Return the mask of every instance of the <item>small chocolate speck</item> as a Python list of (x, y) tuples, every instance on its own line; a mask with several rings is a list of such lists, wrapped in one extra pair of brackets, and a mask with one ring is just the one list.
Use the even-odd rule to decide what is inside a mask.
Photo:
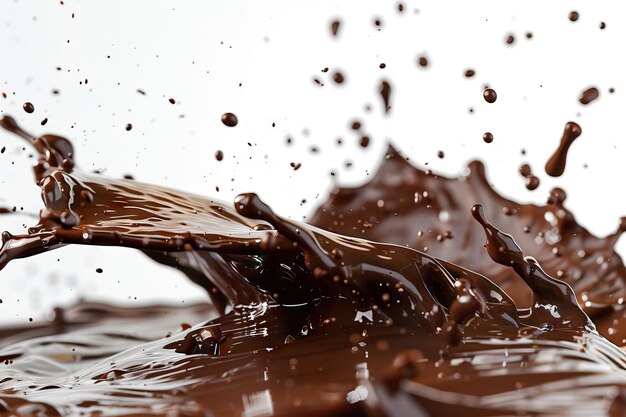
[(576, 22), (579, 18), (579, 13), (576, 11), (571, 11), (569, 14), (569, 20), (573, 22)]
[(492, 133), (488, 132), (487, 132), (483, 134), (483, 139), (485, 143), (492, 143), (494, 138)]
[(169, 98), (168, 100), (171, 104), (175, 104), (176, 102), (177, 101), (173, 98)]
[(215, 159), (218, 161), (222, 161), (224, 156), (223, 152), (220, 150), (219, 150), (215, 152)]
[(361, 124), (360, 121), (356, 121), (356, 120), (352, 122), (351, 127), (352, 130), (357, 130), (361, 128)]
[(603, 30), (607, 27), (606, 26), (605, 22), (600, 22), (599, 27), (602, 31)]
[(101, 268), (97, 268), (96, 271), (96, 273), (103, 273), (103, 269)]
[(131, 123), (127, 123), (125, 127), (125, 130), (128, 131), (132, 130), (133, 127)]
[(367, 136), (362, 136), (359, 141), (359, 145), (364, 148), (368, 147), (370, 142), (370, 138)]
[(237, 125), (238, 124), (238, 120), (237, 116), (232, 113), (224, 113), (221, 118), (222, 123), (225, 125), (229, 127), (233, 127)]
[(342, 84), (344, 81), (344, 77), (342, 73), (338, 72), (336, 72), (333, 77), (333, 80), (338, 84)]
[(505, 40), (506, 44), (511, 45), (515, 42), (515, 38), (514, 35), (510, 34), (505, 38)]
[(380, 63), (379, 68), (382, 69), (386, 68), (386, 64), (384, 63)]
[(613, 88), (609, 88), (608, 91), (611, 95), (612, 94), (615, 92), (615, 89)]
[(438, 158), (443, 159), (445, 156), (444, 152), (440, 150), (440, 151), (437, 152), (437, 154)]
[(29, 114), (34, 112), (35, 108), (33, 104), (29, 102), (25, 102), (23, 105), (23, 108), (26, 113), (30, 113)]
[(475, 70), (471, 69), (468, 69), (464, 72), (464, 76), (468, 78), (470, 78), (474, 76), (475, 74)]
[(421, 56), (419, 57), (418, 58), (418, 65), (425, 68), (426, 67), (427, 67), (429, 63), (427, 58), (425, 56)]
[(533, 37), (533, 33), (531, 32), (526, 32), (525, 36), (526, 36), (527, 39), (532, 39)]
[(43, 126), (47, 124), (48, 120), (48, 118), (45, 118), (39, 123)]

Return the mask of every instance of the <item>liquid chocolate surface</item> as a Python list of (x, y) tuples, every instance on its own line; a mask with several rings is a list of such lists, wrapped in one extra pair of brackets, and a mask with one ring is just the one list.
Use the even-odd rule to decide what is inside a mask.
[(31, 136), (5, 115), (0, 125), (27, 140), (40, 156), (34, 170), (44, 205), (38, 223), (22, 235), (3, 232), (0, 265), (69, 244), (122, 246), (139, 250), (158, 262), (180, 270), (207, 291), (207, 304), (180, 308), (161, 306), (126, 308), (89, 303), (58, 310), (49, 325), (36, 328), (7, 327), (0, 332), (0, 414), (10, 416), (86, 415), (91, 416), (170, 415), (183, 416), (505, 416), (623, 415), (626, 355), (617, 345), (624, 344), (624, 330), (620, 328), (626, 271), (613, 246), (623, 228), (600, 240), (584, 229), (564, 206), (565, 192), (553, 189), (546, 206), (522, 205), (501, 197), (489, 186), (482, 164), (473, 161), (468, 177), (446, 178), (413, 167), (391, 147), (374, 179), (360, 188), (336, 190), (307, 225), (281, 217), (254, 193), (241, 194), (230, 204), (128, 179), (113, 179), (81, 172), (75, 165), (72, 143), (57, 135)]

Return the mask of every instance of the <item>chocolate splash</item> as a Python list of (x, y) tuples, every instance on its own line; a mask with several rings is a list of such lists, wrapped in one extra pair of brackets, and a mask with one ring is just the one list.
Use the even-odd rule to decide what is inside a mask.
[[(56, 320), (32, 333), (10, 328), (0, 334), (0, 356), (6, 364), (0, 368), (0, 404), (6, 415), (117, 415), (192, 415), (247, 416), (254, 415), (359, 416), (536, 415), (567, 416), (584, 409), (589, 415), (605, 415), (621, 408), (615, 395), (626, 380), (626, 354), (597, 334), (568, 284), (549, 276), (507, 235), (491, 224), (503, 214), (479, 208), (450, 210), (449, 215), (472, 213), (478, 221), (457, 218), (459, 226), (442, 233), (442, 242), (456, 242), (461, 238), (483, 243), (487, 235), (487, 252), (480, 244), (475, 253), (464, 252), (462, 262), (453, 262), (404, 246), (344, 236), (279, 216), (253, 192), (239, 195), (233, 209), (224, 203), (130, 180), (117, 180), (87, 175), (74, 168), (72, 146), (53, 134), (34, 139), (7, 117), (0, 123), (32, 144), (41, 155), (35, 170), (45, 206), (38, 224), (25, 235), (3, 234), (0, 264), (69, 244), (114, 245), (138, 249), (156, 261), (180, 270), (207, 290), (213, 305), (177, 310), (185, 319), (166, 320), (161, 307), (134, 309), (79, 306), (58, 312)], [(364, 200), (380, 192), (410, 191), (420, 178), (439, 188), (387, 199), (376, 200), (377, 211), (367, 213), (371, 231), (382, 231), (388, 237), (420, 236), (419, 227), (398, 229), (378, 227), (385, 214), (399, 213), (407, 195), (426, 225), (432, 212), (442, 221), (441, 206), (478, 190), (486, 209), (500, 198), (481, 179), (451, 180), (414, 170), (393, 149), (374, 181), (387, 187), (351, 197)], [(493, 280), (499, 277), (489, 269), (484, 276), (458, 265), (476, 267), (478, 261), (491, 266), (511, 289), (522, 285), (535, 303), (523, 309)], [(364, 214), (345, 208), (338, 225), (346, 219)], [(563, 213), (563, 194), (554, 192), (553, 200)], [(462, 224), (478, 232), (464, 235)], [(517, 215), (523, 217), (524, 207), (511, 208)]]
[(505, 290), (519, 307), (532, 306), (532, 295), (527, 286), (511, 274), (509, 269), (495, 265), (483, 255), (484, 248), (479, 226), (470, 216), (472, 205), (482, 203), (486, 215), (496, 227), (509, 232), (525, 253), (535, 258), (547, 274), (569, 284), (575, 290), (579, 303), (595, 322), (601, 334), (618, 345), (626, 345), (626, 329), (617, 324), (625, 314), (623, 305), (626, 294), (626, 268), (614, 247), (626, 224), (622, 221), (616, 232), (605, 238), (598, 238), (577, 223), (574, 216), (564, 205), (566, 196), (562, 189), (552, 189), (546, 205), (521, 204), (500, 196), (490, 185), (482, 163), (475, 161), (469, 164), (469, 173), (466, 177), (450, 178), (415, 168), (391, 146), (379, 170), (367, 184), (356, 188), (338, 188), (333, 191), (328, 201), (320, 206), (312, 218), (311, 223), (332, 232), (409, 247), (454, 264), (461, 265), (488, 277)]
[(554, 177), (558, 177), (562, 175), (565, 169), (567, 154), (571, 145), (582, 133), (581, 127), (576, 123), (571, 121), (566, 123), (563, 134), (558, 147), (547, 162), (545, 168), (547, 174)]

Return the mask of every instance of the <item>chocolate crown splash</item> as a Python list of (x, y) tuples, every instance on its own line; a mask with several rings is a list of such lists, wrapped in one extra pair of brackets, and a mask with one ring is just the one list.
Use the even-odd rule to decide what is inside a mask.
[[(512, 238), (489, 223), (479, 205), (472, 211), (487, 233), (487, 252), (503, 268), (482, 274), (463, 268), (491, 264), (483, 248), (471, 257), (437, 257), (396, 243), (407, 236), (407, 227), (387, 243), (345, 236), (280, 217), (254, 193), (242, 194), (235, 200), (235, 210), (220, 202), (138, 182), (85, 175), (74, 168), (72, 148), (65, 139), (32, 138), (7, 117), (0, 124), (32, 143), (40, 155), (35, 171), (45, 205), (38, 224), (23, 235), (3, 234), (0, 264), (69, 244), (114, 245), (138, 249), (157, 261), (179, 269), (208, 291), (217, 312), (208, 309), (206, 319), (195, 326), (183, 325), (182, 332), (163, 322), (160, 328), (165, 339), (140, 329), (147, 322), (146, 311), (99, 310), (110, 317), (90, 325), (62, 318), (35, 338), (11, 329), (0, 350), (7, 367), (0, 369), (0, 409), (13, 415), (275, 415), (442, 416), (457, 413), (470, 416), (501, 415), (571, 415), (582, 410), (591, 415), (607, 415), (612, 398), (625, 381), (626, 354), (594, 332), (592, 323), (578, 305), (573, 290), (565, 283), (546, 274), (533, 259), (525, 256)], [(532, 306), (520, 309), (498, 282), (525, 289), (532, 300)], [(469, 224), (442, 233), (443, 241), (454, 241), (464, 235), (483, 241), (484, 234), (473, 235)], [(336, 230), (357, 214), (348, 209), (331, 215), (342, 220), (328, 228)], [(407, 166), (384, 180), (402, 186), (397, 173), (423, 175)], [(422, 190), (415, 200), (430, 208), (438, 201)], [(391, 214), (405, 202), (381, 199)], [(365, 218), (377, 228), (385, 211)], [(568, 399), (566, 405), (550, 401), (555, 397)], [(622, 410), (618, 399), (612, 410)], [(188, 316), (197, 323), (197, 312)]]

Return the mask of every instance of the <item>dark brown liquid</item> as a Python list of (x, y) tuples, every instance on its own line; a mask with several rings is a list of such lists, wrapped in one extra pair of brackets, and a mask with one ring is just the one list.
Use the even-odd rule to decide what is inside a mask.
[[(70, 244), (122, 246), (139, 250), (158, 262), (176, 268), (207, 290), (211, 305), (174, 309), (163, 307), (127, 309), (85, 304), (57, 312), (51, 324), (34, 329), (6, 328), (1, 332), (0, 402), (7, 415), (30, 415), (333, 416), (500, 416), (505, 415), (570, 416), (583, 411), (590, 416), (619, 415), (624, 409), (619, 387), (623, 386), (626, 354), (596, 333), (591, 316), (602, 333), (616, 341), (622, 329), (606, 330), (621, 314), (626, 272), (613, 246), (622, 228), (614, 236), (599, 240), (576, 223), (572, 214), (563, 207), (564, 192), (554, 189), (547, 206), (520, 205), (499, 196), (489, 186), (480, 163), (471, 163), (468, 178), (449, 179), (415, 169), (392, 148), (375, 177), (360, 189), (338, 189), (313, 217), (313, 226), (283, 218), (253, 193), (240, 194), (232, 205), (152, 185), (83, 174), (74, 168), (72, 144), (57, 135), (30, 136), (5, 116), (0, 125), (26, 139), (40, 153), (35, 172), (45, 205), (38, 224), (23, 235), (3, 234), (0, 264)], [(131, 277), (150, 285), (149, 276)], [(500, 229), (513, 233), (518, 243)]]
[(567, 122), (558, 147), (547, 162), (545, 168), (547, 174), (554, 177), (558, 177), (562, 175), (565, 169), (568, 151), (573, 142), (582, 134), (582, 129), (576, 122)]

